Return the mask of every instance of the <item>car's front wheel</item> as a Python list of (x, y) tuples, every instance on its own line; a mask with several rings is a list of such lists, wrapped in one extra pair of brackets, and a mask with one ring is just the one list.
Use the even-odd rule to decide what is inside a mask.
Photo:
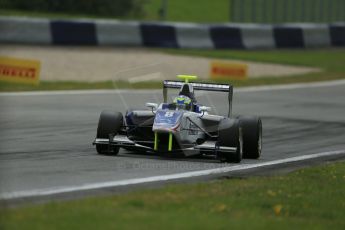
[[(103, 138), (108, 139), (110, 134), (111, 135), (115, 136), (121, 128), (123, 124), (123, 117), (122, 113), (119, 112), (109, 111), (106, 110), (101, 113), (98, 124), (97, 133), (96, 137), (99, 138)], [(113, 155), (117, 155), (119, 151), (119, 147), (105, 145), (103, 144), (96, 144), (96, 149), (99, 154)]]

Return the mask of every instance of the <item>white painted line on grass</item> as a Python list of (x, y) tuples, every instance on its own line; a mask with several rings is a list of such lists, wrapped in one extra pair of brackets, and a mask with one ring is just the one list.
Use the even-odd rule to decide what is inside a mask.
[(145, 82), (154, 80), (158, 80), (161, 79), (161, 73), (159, 72), (155, 73), (153, 73), (144, 75), (137, 77), (133, 77), (129, 79), (128, 78), (128, 82), (132, 84), (134, 83)]
[[(0, 96), (35, 96), (58, 95), (89, 95), (106, 94), (133, 93), (134, 90), (135, 93), (146, 94), (151, 94), (154, 92), (161, 92), (160, 88), (156, 90), (149, 89), (151, 90), (133, 89), (119, 89), (121, 90), (116, 89), (112, 90), (113, 89), (105, 89), (103, 90), (69, 90), (47, 91), (42, 91), (20, 92), (6, 92), (0, 93)], [(262, 91), (285, 90), (289, 90), (303, 88), (309, 88), (328, 87), (341, 85), (345, 85), (345, 80), (333, 80), (335, 81), (319, 82), (307, 83), (287, 84), (281, 85), (263, 86), (259, 86), (243, 87), (235, 88), (235, 92), (257, 92)]]
[(53, 195), (72, 192), (83, 191), (95, 189), (101, 189), (122, 186), (134, 185), (153, 182), (157, 182), (180, 179), (203, 176), (218, 174), (257, 168), (295, 162), (319, 158), (322, 157), (338, 155), (345, 154), (345, 150), (339, 150), (337, 151), (332, 151), (300, 156), (265, 162), (252, 164), (241, 164), (233, 166), (224, 167), (212, 169), (188, 172), (166, 175), (157, 176), (124, 180), (97, 183), (85, 184), (78, 186), (62, 187), (42, 189), (24, 191), (12, 192), (4, 193), (0, 194), (0, 199), (6, 200), (10, 199), (21, 198), (35, 197), (42, 196)]

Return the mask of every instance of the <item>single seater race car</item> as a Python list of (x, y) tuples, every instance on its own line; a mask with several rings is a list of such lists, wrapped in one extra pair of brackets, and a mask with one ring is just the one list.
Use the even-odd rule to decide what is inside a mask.
[[(126, 112), (125, 117), (121, 112), (107, 111), (103, 111), (100, 116), (97, 131), (97, 135), (93, 144), (96, 145), (96, 149), (99, 154), (118, 154), (120, 148), (145, 152), (150, 152), (163, 155), (166, 154), (170, 155), (179, 153), (184, 156), (207, 155), (211, 155), (223, 162), (239, 162), (244, 158), (256, 159), (260, 157), (262, 149), (262, 123), (260, 117), (232, 116), (232, 108), (233, 86), (226, 84), (220, 84), (189, 82), (198, 78), (196, 76), (184, 75), (178, 75), (179, 78), (185, 81), (177, 81), (165, 80), (163, 83), (163, 94), (164, 102), (159, 105), (155, 103), (146, 103), (148, 110), (135, 110), (131, 109)], [(226, 92), (228, 99), (228, 116), (214, 115), (210, 114), (211, 108), (198, 104), (194, 94), (194, 90), (198, 90), (222, 92)], [(169, 88), (180, 89), (179, 93), (172, 103), (168, 103), (167, 97)]]

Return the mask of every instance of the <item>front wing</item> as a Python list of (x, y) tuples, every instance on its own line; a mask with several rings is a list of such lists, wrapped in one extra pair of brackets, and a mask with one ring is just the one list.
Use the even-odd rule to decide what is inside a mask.
[[(195, 144), (193, 147), (189, 147), (182, 149), (173, 150), (172, 152), (182, 152), (187, 156), (196, 155), (201, 153), (216, 154), (217, 151), (227, 152), (232, 153), (236, 153), (237, 149), (237, 147), (230, 147), (218, 146), (216, 142), (217, 141), (207, 141), (200, 145)], [(156, 152), (153, 148), (143, 145), (142, 145), (131, 140), (125, 135), (117, 135), (115, 136), (109, 135), (109, 138), (96, 138), (94, 142), (93, 141), (93, 145), (99, 144), (103, 145), (123, 147), (124, 148), (129, 147), (139, 149), (141, 149), (145, 151)], [(153, 144), (153, 142), (151, 141), (147, 141), (147, 143)]]

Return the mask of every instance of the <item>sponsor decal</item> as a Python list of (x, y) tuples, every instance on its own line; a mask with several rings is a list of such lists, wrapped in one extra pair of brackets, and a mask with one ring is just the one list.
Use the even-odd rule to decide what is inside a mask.
[(198, 131), (199, 131), (197, 126), (191, 122), (190, 121), (188, 134), (191, 135), (198, 135)]
[(161, 130), (170, 131), (176, 131), (180, 124), (180, 118), (182, 115), (182, 113), (178, 111), (172, 111), (158, 110), (156, 113), (156, 114), (153, 126), (153, 131), (159, 131), (157, 130), (163, 131)]
[[(191, 84), (194, 88), (195, 89), (203, 90), (220, 91), (225, 91), (225, 92), (229, 91), (230, 86), (226, 84), (222, 84), (204, 83), (188, 83)], [(185, 84), (184, 82), (180, 82), (165, 80), (164, 82), (164, 86), (170, 88), (179, 88), (184, 84)]]
[(20, 83), (37, 85), (39, 84), (40, 66), (40, 62), (36, 60), (18, 59), (17, 58), (3, 57), (0, 56), (0, 81), (5, 81), (7, 82)]
[(210, 64), (210, 75), (211, 79), (246, 79), (247, 77), (248, 66), (245, 64), (241, 63), (237, 63), (225, 61), (211, 61)]

